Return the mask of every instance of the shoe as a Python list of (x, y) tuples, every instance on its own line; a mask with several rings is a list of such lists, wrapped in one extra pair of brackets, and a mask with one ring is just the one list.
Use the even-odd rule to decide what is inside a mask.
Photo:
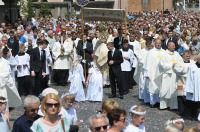
[(122, 99), (124, 98), (123, 95), (120, 95), (119, 98)]
[(149, 107), (152, 108), (156, 108), (156, 106), (152, 104), (150, 104)]
[(128, 91), (123, 91), (123, 95), (129, 94), (128, 93)]
[(116, 98), (116, 95), (111, 95), (107, 98)]

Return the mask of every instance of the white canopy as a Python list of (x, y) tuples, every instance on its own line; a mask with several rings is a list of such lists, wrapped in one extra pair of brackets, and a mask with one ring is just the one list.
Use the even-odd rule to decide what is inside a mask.
[(127, 17), (126, 18), (126, 14), (124, 10), (119, 9), (115, 9), (99, 8), (84, 8), (84, 20), (87, 21), (108, 21), (117, 22), (121, 22), (125, 21)]

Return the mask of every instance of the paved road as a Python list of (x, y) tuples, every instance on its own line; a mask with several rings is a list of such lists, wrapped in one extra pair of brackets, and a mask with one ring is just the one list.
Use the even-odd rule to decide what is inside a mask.
[[(133, 89), (128, 95), (125, 95), (123, 100), (121, 100), (118, 98), (113, 99), (118, 102), (122, 108), (126, 109), (127, 112), (132, 105), (139, 105), (143, 106), (146, 110), (147, 112), (146, 116), (145, 125), (147, 132), (162, 132), (165, 126), (165, 123), (170, 117), (175, 116), (177, 115), (177, 111), (159, 110), (156, 108), (150, 108), (137, 98), (138, 93), (136, 87), (134, 87), (134, 91)], [(80, 132), (87, 132), (87, 129), (89, 125), (88, 123), (88, 119), (91, 115), (95, 113), (95, 111), (100, 110), (101, 106), (101, 103), (95, 103), (85, 102), (83, 103), (75, 103), (73, 107), (77, 110), (77, 113), (79, 120), (83, 121), (80, 126)], [(16, 118), (23, 114), (23, 106), (21, 106), (11, 111), (11, 121), (17, 120), (16, 119)], [(195, 126), (196, 122), (195, 121), (185, 120), (185, 128)], [(51, 86), (54, 88), (58, 90), (60, 94), (65, 90), (67, 90), (67, 88), (55, 86)], [(106, 88), (105, 90), (104, 88), (104, 99), (106, 99), (110, 92), (110, 88)]]

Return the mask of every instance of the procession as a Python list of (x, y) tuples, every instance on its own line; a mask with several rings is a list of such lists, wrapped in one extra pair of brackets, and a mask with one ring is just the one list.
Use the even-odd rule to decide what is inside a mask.
[[(45, 15), (41, 17), (32, 17), (29, 21), (19, 18), (12, 24), (5, 21), (1, 22), (0, 30), (0, 131), (5, 132), (79, 132), (174, 132), (200, 132), (200, 85), (199, 81), (200, 77), (200, 16), (199, 12), (189, 11), (159, 11), (127, 12), (121, 9), (93, 8), (84, 7), (89, 3), (87, 1), (76, 1), (81, 8), (81, 15), (72, 15), (69, 20), (60, 16), (56, 17), (52, 15)], [(12, 114), (16, 112), (19, 112), (14, 116)]]

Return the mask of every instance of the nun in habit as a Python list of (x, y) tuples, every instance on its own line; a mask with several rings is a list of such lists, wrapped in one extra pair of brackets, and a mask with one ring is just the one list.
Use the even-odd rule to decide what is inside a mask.
[(74, 62), (72, 67), (69, 73), (69, 77), (67, 82), (71, 84), (70, 85), (69, 93), (74, 94), (75, 98), (75, 101), (79, 102), (84, 101), (85, 101), (85, 95), (83, 85), (84, 82), (85, 84), (85, 79), (83, 73), (83, 68), (81, 64), (80, 63), (80, 59), (78, 55), (77, 58), (75, 62)]
[(86, 83), (86, 87), (88, 88), (87, 91), (86, 100), (91, 101), (100, 101), (101, 103), (103, 96), (103, 88), (102, 79), (102, 75), (100, 71), (96, 65), (95, 66), (94, 62), (91, 62), (90, 66), (91, 66), (88, 71), (88, 75)]

